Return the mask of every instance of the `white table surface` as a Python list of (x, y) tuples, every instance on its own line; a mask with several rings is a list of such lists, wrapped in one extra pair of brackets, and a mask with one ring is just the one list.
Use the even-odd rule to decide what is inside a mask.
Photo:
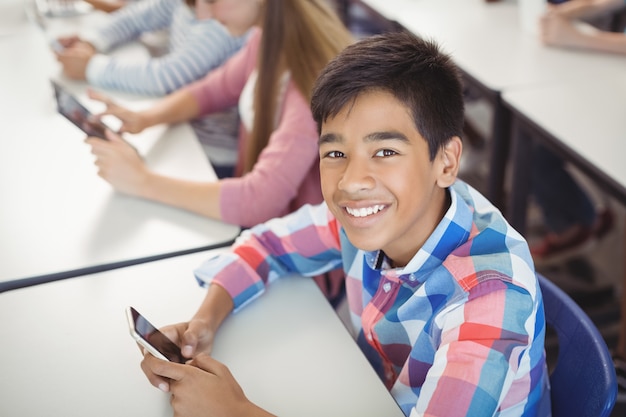
[[(168, 395), (151, 386), (140, 369), (140, 352), (129, 335), (124, 312), (126, 306), (133, 305), (157, 327), (190, 319), (206, 292), (196, 284), (191, 271), (209, 256), (206, 252), (192, 254), (11, 291), (0, 294), (0, 333), (4, 342), (0, 352), (1, 390), (0, 415), (16, 417), (51, 416), (77, 417), (144, 416), (172, 416)], [(298, 417), (343, 416), (403, 416), (401, 411), (319, 290), (311, 280), (303, 277), (290, 277), (277, 282), (261, 297), (238, 313), (227, 318), (217, 335), (213, 356), (227, 365), (251, 400), (277, 415)]]
[(504, 0), (490, 4), (483, 0), (359, 0), (386, 18), (396, 21), (415, 34), (436, 40), (463, 70), (486, 87), (494, 91), (501, 91), (508, 88), (550, 83), (565, 80), (575, 80), (592, 74), (598, 77), (609, 76), (626, 72), (626, 58), (614, 55), (544, 46), (536, 35), (523, 30), (516, 0)]
[[(58, 77), (82, 100), (86, 100), (85, 83), (68, 82), (60, 74), (60, 68), (48, 47), (45, 34), (27, 21), (17, 34), (0, 37), (0, 55), (4, 63), (0, 66), (0, 116), (2, 127), (0, 139), (0, 247), (2, 251), (0, 281), (54, 274), (196, 249), (230, 241), (239, 233), (239, 228), (168, 206), (120, 194), (98, 176), (89, 147), (83, 142), (84, 134), (57, 113), (49, 78)], [(148, 129), (141, 134), (127, 136), (152, 169), (163, 174), (191, 180), (206, 181), (215, 180), (215, 174), (189, 124), (180, 124), (169, 127), (162, 125)], [(149, 104), (153, 99), (119, 94), (121, 101), (135, 109)], [(96, 112), (100, 103), (84, 101)]]
[(623, 114), (626, 107), (626, 70), (621, 76), (609, 79), (591, 77), (587, 80), (576, 82), (561, 82), (539, 87), (504, 91), (503, 96), (504, 101), (559, 141), (567, 148), (613, 179), (626, 189), (626, 165), (624, 161), (624, 139), (626, 135), (626, 119)]

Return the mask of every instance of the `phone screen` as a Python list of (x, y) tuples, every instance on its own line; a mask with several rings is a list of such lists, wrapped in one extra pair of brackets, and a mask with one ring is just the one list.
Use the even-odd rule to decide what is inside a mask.
[(76, 126), (85, 132), (89, 136), (94, 136), (106, 140), (105, 132), (106, 126), (102, 122), (92, 119), (92, 114), (73, 96), (56, 83), (52, 82), (54, 89), (58, 112), (64, 116)]
[[(136, 340), (150, 351), (150, 347), (157, 351), (164, 358), (170, 361), (180, 363), (184, 363), (188, 360), (183, 357), (179, 347), (172, 341), (155, 327), (132, 307), (128, 307), (127, 312), (131, 333)], [(156, 352), (150, 352), (154, 354)]]

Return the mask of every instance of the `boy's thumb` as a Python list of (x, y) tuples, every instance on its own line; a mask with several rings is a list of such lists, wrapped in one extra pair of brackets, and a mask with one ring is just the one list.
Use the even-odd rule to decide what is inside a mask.
[(183, 334), (181, 347), (181, 351), (184, 357), (189, 358), (193, 357), (195, 353), (197, 345), (197, 336), (194, 332), (187, 328), (187, 331)]

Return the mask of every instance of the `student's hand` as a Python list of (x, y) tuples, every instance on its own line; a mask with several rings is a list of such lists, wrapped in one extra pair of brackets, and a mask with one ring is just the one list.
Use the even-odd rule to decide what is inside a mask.
[[(189, 322), (185, 322), (167, 326), (159, 329), (162, 333), (180, 347), (184, 357), (190, 359), (200, 354), (210, 354), (212, 347), (214, 333), (208, 330), (206, 323), (197, 319)], [(151, 384), (161, 389), (169, 383), (168, 379), (153, 371), (152, 366), (145, 366), (142, 362), (142, 369)], [(138, 345), (145, 357), (147, 353), (144, 348)]]
[(101, 93), (91, 89), (87, 90), (88, 97), (94, 100), (102, 102), (106, 105), (106, 110), (96, 115), (96, 117), (100, 118), (105, 115), (112, 115), (119, 119), (122, 123), (120, 130), (120, 133), (128, 132), (129, 133), (139, 133), (149, 126), (149, 124), (145, 117), (139, 112), (135, 112), (125, 108), (117, 104), (107, 96)]
[(577, 46), (582, 42), (580, 33), (572, 21), (559, 15), (553, 14), (547, 14), (540, 19), (540, 37), (542, 42), (546, 45), (562, 47), (573, 47)]
[(168, 362), (147, 354), (141, 364), (144, 373), (159, 376), (150, 382), (163, 391), (171, 393), (171, 403), (175, 416), (196, 417), (256, 416), (269, 415), (248, 400), (243, 391), (226, 366), (205, 354), (199, 355), (185, 365)]
[(95, 49), (90, 44), (83, 42), (78, 42), (56, 53), (57, 60), (62, 64), (64, 74), (71, 79), (80, 80), (86, 80), (86, 69), (89, 61), (95, 53)]
[(564, 18), (573, 19), (590, 18), (592, 17), (606, 14), (623, 6), (623, 0), (572, 0), (557, 4), (549, 4), (549, 13), (557, 14)]
[(57, 38), (57, 40), (63, 47), (68, 48), (82, 41), (77, 35), (72, 35), (68, 36), (64, 36)]
[(93, 137), (89, 137), (84, 141), (92, 147), (91, 153), (96, 157), (95, 164), (98, 168), (98, 175), (113, 186), (117, 190), (124, 193), (132, 195), (140, 195), (142, 188), (146, 183), (150, 173), (136, 149), (128, 143), (117, 134), (107, 129), (105, 133), (109, 141)]
[(203, 320), (194, 318), (190, 321), (164, 327), (160, 330), (175, 343), (180, 346), (183, 356), (187, 358), (192, 358), (201, 353), (211, 354), (215, 334), (209, 327), (208, 323)]

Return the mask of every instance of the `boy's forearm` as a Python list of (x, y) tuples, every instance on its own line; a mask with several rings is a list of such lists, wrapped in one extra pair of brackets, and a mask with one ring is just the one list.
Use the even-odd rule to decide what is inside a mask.
[(206, 296), (193, 318), (202, 320), (208, 323), (211, 331), (216, 332), (219, 327), (224, 320), (232, 311), (234, 307), (234, 304), (232, 299), (228, 292), (221, 286), (217, 284), (211, 284), (208, 289)]

